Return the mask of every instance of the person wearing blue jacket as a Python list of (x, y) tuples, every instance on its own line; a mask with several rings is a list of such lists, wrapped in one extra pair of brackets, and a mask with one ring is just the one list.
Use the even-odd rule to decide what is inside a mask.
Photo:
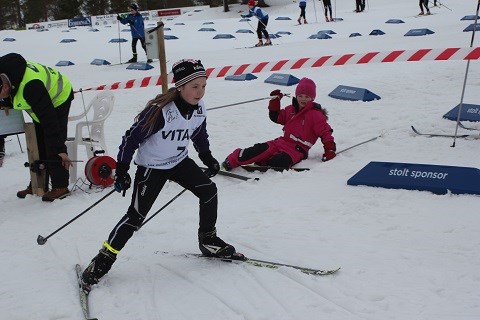
[[(136, 50), (137, 42), (140, 40), (142, 48), (146, 51), (145, 34), (144, 20), (142, 16), (138, 10), (138, 5), (135, 3), (132, 3), (129, 7), (131, 13), (123, 17), (117, 14), (117, 19), (124, 25), (128, 24), (131, 28), (132, 42), (132, 48), (133, 56), (128, 62), (130, 63), (137, 62), (137, 48)], [(152, 59), (147, 60), (148, 63), (152, 62)]]
[[(241, 14), (242, 18), (246, 18), (254, 16), (258, 18), (257, 30), (256, 30), (259, 41), (255, 46), (271, 45), (272, 44), (267, 30), (266, 29), (268, 22), (269, 17), (267, 12), (266, 12), (259, 7), (257, 7), (254, 0), (248, 0), (249, 13), (242, 16)], [(263, 44), (262, 38), (262, 33), (266, 40)]]

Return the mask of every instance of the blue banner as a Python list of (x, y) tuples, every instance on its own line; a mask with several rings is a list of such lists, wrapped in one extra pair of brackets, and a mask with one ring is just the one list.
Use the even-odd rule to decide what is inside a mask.
[(92, 26), (92, 21), (91, 16), (87, 16), (89, 17), (77, 17), (72, 19), (68, 19), (68, 27), (85, 26)]
[(421, 164), (402, 163), (380, 162), (371, 162), (348, 180), (346, 184), (355, 186), (360, 185), (397, 189), (418, 190), (430, 191), (436, 194), (445, 194), (449, 191), (454, 194), (476, 194), (480, 195), (480, 170), (476, 168)]

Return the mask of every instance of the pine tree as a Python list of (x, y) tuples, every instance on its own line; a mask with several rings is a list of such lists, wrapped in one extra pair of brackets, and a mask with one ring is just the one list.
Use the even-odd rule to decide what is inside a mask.
[(56, 4), (53, 11), (53, 15), (55, 20), (70, 19), (81, 15), (81, 13), (80, 8), (83, 1), (81, 0), (56, 0)]
[[(86, 0), (84, 8), (87, 15), (103, 15), (108, 13), (109, 11), (109, 6), (107, 1), (90, 0)], [(112, 2), (116, 2), (118, 1), (114, 1)]]
[(111, 1), (110, 13), (124, 13), (128, 11), (128, 6), (133, 2), (130, 0), (115, 0)]

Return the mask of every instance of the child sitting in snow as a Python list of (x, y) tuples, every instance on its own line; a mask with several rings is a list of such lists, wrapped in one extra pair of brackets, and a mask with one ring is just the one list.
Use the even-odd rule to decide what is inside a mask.
[(244, 149), (237, 148), (226, 158), (222, 165), (227, 171), (242, 165), (255, 163), (259, 165), (288, 169), (302, 160), (308, 158), (308, 153), (310, 149), (316, 142), (319, 137), (324, 145), (324, 152), (322, 160), (327, 161), (333, 159), (336, 155), (336, 146), (332, 134), (333, 130), (327, 122), (327, 111), (318, 104), (314, 102), (316, 95), (316, 84), (310, 79), (306, 78), (302, 78), (297, 85), (295, 93), (296, 97), (292, 98), (292, 104), (283, 109), (280, 106), (280, 101), (283, 96), (280, 90), (273, 90), (270, 95), (275, 97), (269, 101), (269, 117), (274, 122), (283, 125), (284, 135), (275, 139), (254, 145)]

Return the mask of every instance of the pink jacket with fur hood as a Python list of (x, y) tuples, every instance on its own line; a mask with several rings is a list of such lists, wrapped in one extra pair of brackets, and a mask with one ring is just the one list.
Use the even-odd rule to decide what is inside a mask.
[(326, 114), (326, 110), (322, 109), (320, 105), (311, 101), (301, 110), (296, 112), (295, 107), (293, 104), (286, 107), (278, 112), (278, 117), (276, 122), (284, 126), (283, 129), (284, 133), (283, 138), (286, 142), (290, 142), (301, 147), (304, 152), (305, 150), (305, 158), (308, 157), (308, 152), (320, 137), (325, 149), (335, 150), (335, 145), (334, 138), (332, 135), (333, 130), (327, 122), (328, 118)]

